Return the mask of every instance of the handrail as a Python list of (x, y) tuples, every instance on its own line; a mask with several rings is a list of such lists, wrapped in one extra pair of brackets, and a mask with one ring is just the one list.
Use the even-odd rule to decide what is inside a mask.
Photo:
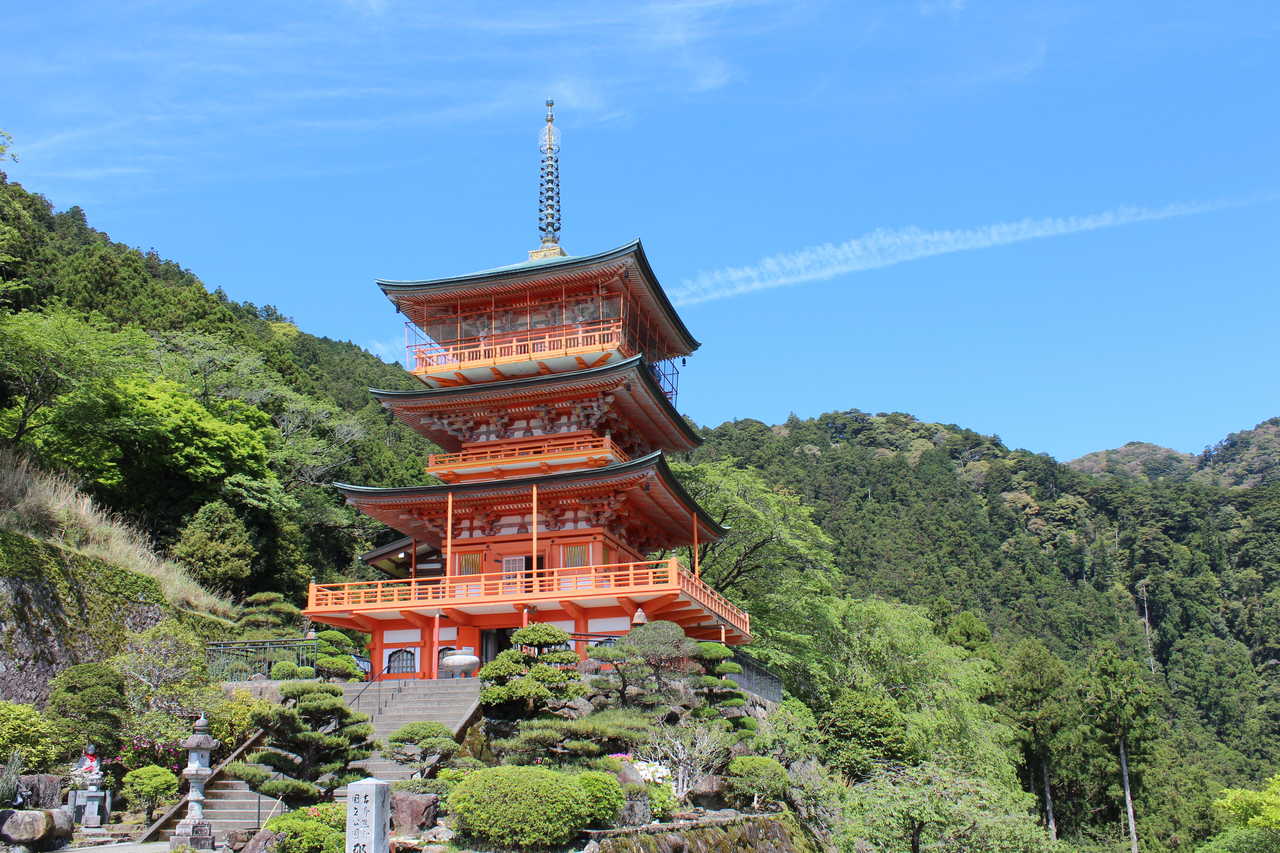
[(623, 322), (616, 318), (563, 326), (501, 334), (487, 337), (454, 340), (446, 343), (426, 342), (407, 345), (406, 351), (412, 365), (411, 371), (416, 372), (435, 367), (506, 362), (516, 360), (528, 360), (602, 349), (607, 345), (619, 345), (623, 343)]
[(673, 557), (664, 560), (533, 570), (505, 571), (427, 578), (414, 578), (311, 585), (308, 595), (308, 609), (343, 608), (386, 605), (412, 606), (416, 605), (447, 606), (452, 603), (469, 604), (510, 599), (563, 598), (567, 596), (641, 590), (663, 592), (675, 589), (683, 592), (716, 616), (746, 634), (750, 633), (750, 616), (684, 568)]
[(427, 470), (444, 466), (504, 459), (514, 459), (577, 451), (608, 451), (623, 461), (629, 459), (608, 436), (579, 436), (568, 438), (547, 438), (540, 440), (530, 440), (519, 445), (508, 444), (498, 447), (475, 447), (453, 453), (431, 454), (428, 458)]

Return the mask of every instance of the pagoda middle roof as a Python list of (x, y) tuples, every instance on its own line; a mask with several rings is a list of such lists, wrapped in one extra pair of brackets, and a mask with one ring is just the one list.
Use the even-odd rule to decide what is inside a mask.
[(675, 355), (691, 353), (700, 346), (678, 315), (654, 273), (645, 255), (641, 241), (637, 239), (616, 248), (589, 255), (533, 260), (463, 275), (423, 280), (375, 280), (383, 292), (409, 319), (417, 321), (405, 308), (412, 305), (415, 297), (447, 297), (457, 299), (492, 296), (498, 293), (522, 290), (541, 284), (553, 284), (614, 267), (622, 274), (626, 286), (632, 294), (650, 305), (658, 319), (664, 320), (677, 345)]
[(667, 529), (672, 547), (691, 542), (691, 524), (695, 519), (701, 531), (700, 541), (714, 541), (728, 533), (687, 492), (672, 473), (661, 451), (656, 451), (645, 456), (601, 468), (498, 480), (436, 485), (385, 488), (333, 483), (349, 503), (356, 505), (364, 512), (421, 541), (435, 542), (440, 537), (429, 526), (401, 511), (413, 507), (442, 507), (450, 494), (456, 502), (475, 499), (511, 501), (526, 499), (535, 483), (541, 495), (551, 499), (556, 493), (585, 488), (621, 488), (635, 494), (633, 505), (652, 507), (650, 521)]
[(532, 404), (578, 389), (619, 387), (631, 382), (630, 395), (649, 417), (660, 416), (650, 430), (641, 430), (651, 435), (650, 445), (674, 451), (688, 451), (701, 444), (702, 440), (677, 411), (661, 388), (642, 356), (637, 355), (619, 362), (565, 373), (546, 374), (478, 384), (431, 389), (399, 390), (369, 389), (370, 393), (411, 428), (429, 438), (445, 450), (457, 451), (462, 443), (444, 430), (423, 423), (414, 413), (455, 408), (469, 404), (492, 400), (496, 401), (527, 400)]

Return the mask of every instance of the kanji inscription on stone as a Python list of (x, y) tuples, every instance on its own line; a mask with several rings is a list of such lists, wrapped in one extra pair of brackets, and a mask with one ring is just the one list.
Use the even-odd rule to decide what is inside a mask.
[(384, 781), (372, 778), (349, 784), (347, 795), (347, 821), (345, 853), (389, 853), (390, 819), (390, 784)]

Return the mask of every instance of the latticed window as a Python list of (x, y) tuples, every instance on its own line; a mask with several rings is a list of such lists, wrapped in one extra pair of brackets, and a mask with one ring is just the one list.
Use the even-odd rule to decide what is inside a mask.
[(471, 552), (467, 553), (462, 553), (457, 556), (458, 564), (458, 573), (464, 575), (477, 574), (481, 572), (482, 562), (482, 552)]
[(585, 544), (572, 544), (562, 546), (562, 562), (565, 567), (582, 567), (588, 565), (589, 559), (589, 545)]

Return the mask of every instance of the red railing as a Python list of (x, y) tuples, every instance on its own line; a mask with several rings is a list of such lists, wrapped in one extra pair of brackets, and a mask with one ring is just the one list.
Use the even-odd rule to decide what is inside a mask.
[(480, 366), (518, 361), (526, 361), (622, 348), (624, 341), (622, 319), (608, 319), (557, 327), (507, 333), (484, 337), (450, 341), (445, 344), (427, 343), (412, 344), (407, 347), (409, 369), (417, 374), (439, 368)]
[(455, 453), (431, 454), (428, 459), (427, 470), (456, 466), (462, 466), (497, 460), (516, 459), (555, 454), (567, 454), (584, 451), (609, 453), (621, 462), (629, 458), (607, 436), (572, 436), (557, 438), (553, 437), (540, 440), (529, 440), (518, 444), (506, 443), (491, 447), (476, 447)]
[(308, 611), (370, 610), (427, 606), (444, 607), (509, 601), (513, 603), (550, 599), (558, 600), (644, 592), (683, 592), (694, 602), (746, 635), (750, 633), (749, 616), (682, 567), (676, 558), (664, 560), (511, 572), (502, 571), (468, 575), (311, 585), (308, 596)]

